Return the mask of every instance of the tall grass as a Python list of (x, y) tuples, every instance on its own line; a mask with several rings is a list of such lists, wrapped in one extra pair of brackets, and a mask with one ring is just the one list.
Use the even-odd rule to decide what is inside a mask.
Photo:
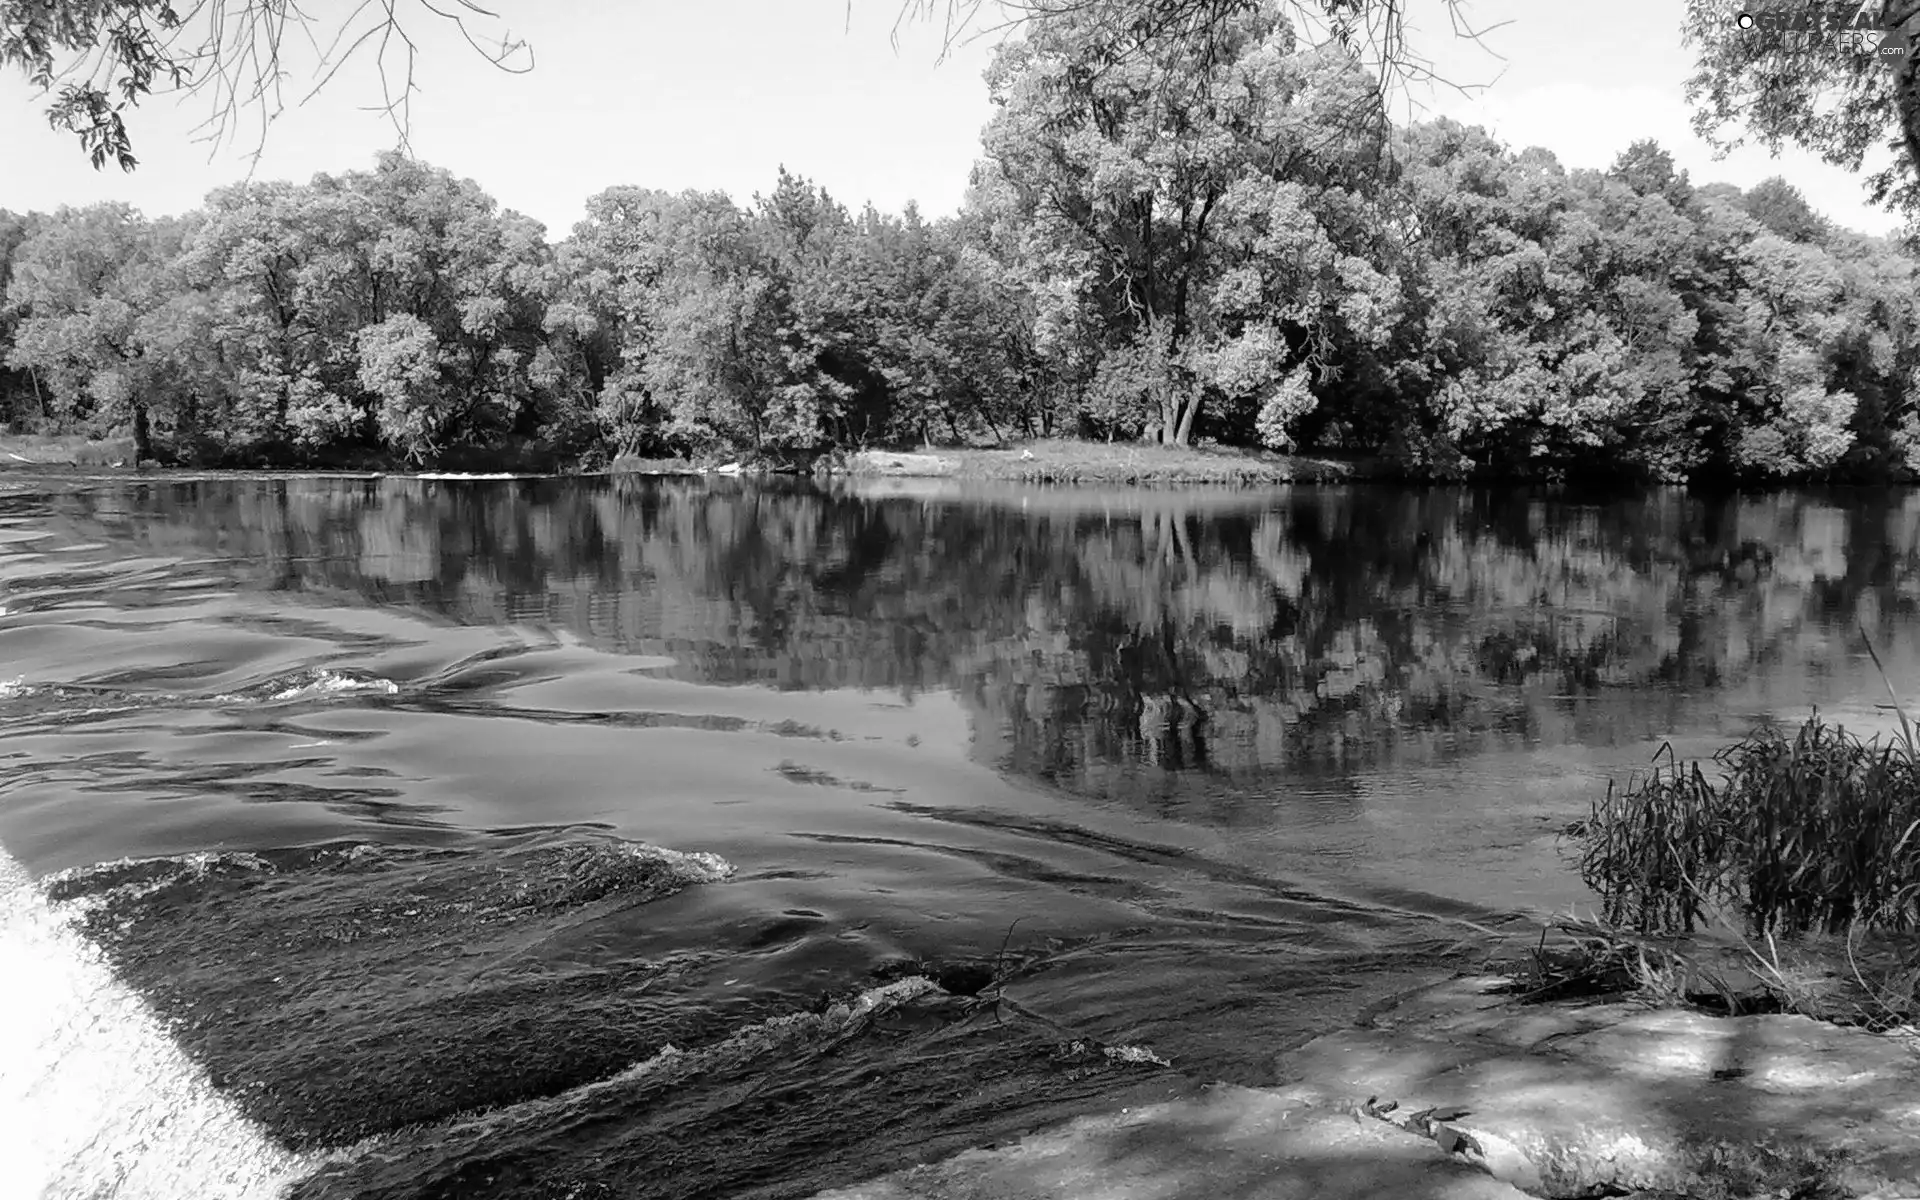
[(1815, 714), (1791, 738), (1769, 727), (1715, 756), (1722, 778), (1711, 780), (1698, 764), (1680, 765), (1670, 751), (1650, 776), (1609, 791), (1579, 828), (1581, 878), (1598, 894), (1607, 922), (1645, 934), (1690, 933), (1713, 916), (1738, 915), (1752, 934), (1838, 933), (1856, 928), (1902, 932), (1920, 927), (1920, 759), (1914, 729), (1894, 698), (1901, 728), (1896, 736), (1864, 740)]

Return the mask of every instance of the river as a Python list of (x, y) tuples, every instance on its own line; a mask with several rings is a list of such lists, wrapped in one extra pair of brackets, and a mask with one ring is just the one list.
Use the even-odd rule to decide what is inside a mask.
[[(1920, 679), (1920, 494), (1898, 491), (1589, 497), (1541, 492), (1371, 487), (1145, 490), (643, 478), (485, 480), (158, 474), (38, 475), (0, 474), (0, 841), (212, 1091), (278, 1156), (296, 1197), (799, 1197), (1087, 1111), (1218, 1079), (1257, 1085), (1284, 1077), (1286, 1051), (1399, 990), (1487, 961), (1549, 914), (1589, 904), (1559, 831), (1661, 750), (1706, 756), (1764, 720), (1799, 721), (1811, 710), (1882, 729), (1887, 691), (1860, 638), (1871, 635), (1898, 688)], [(72, 1177), (72, 1195), (112, 1196), (126, 1164)]]

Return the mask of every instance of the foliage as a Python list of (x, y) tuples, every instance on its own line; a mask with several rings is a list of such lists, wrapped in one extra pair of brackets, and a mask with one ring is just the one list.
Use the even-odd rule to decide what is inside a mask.
[(1602, 898), (1604, 919), (1646, 933), (1692, 932), (1714, 910), (1738, 911), (1759, 934), (1845, 931), (1855, 924), (1903, 931), (1920, 923), (1920, 756), (1907, 739), (1865, 741), (1814, 716), (1790, 739), (1769, 727), (1720, 755), (1725, 779), (1711, 782), (1698, 764), (1669, 766), (1597, 803), (1583, 833), (1582, 877)]
[(393, 153), (366, 171), (220, 188), (192, 213), (157, 221), (115, 205), (0, 218), (0, 406), (19, 431), (130, 436), (141, 458), (214, 464), (605, 462), (620, 456), (793, 462), (875, 446), (1004, 444), (1011, 439), (1153, 440), (1374, 458), (1415, 477), (1605, 478), (1662, 481), (1889, 480), (1920, 472), (1920, 282), (1907, 249), (1833, 226), (1786, 182), (1696, 186), (1655, 142), (1633, 141), (1607, 171), (1569, 171), (1542, 149), (1512, 149), (1452, 120), (1388, 127), (1377, 103), (1378, 72), (1338, 38), (1313, 46), (1295, 5), (1204, 1), (1171, 25), (1123, 21), (1105, 0), (1044, 5), (997, 53), (987, 81), (996, 107), (965, 204), (949, 218), (851, 208), (784, 166), (769, 191), (744, 205), (721, 193), (609, 187), (560, 244), (465, 180)]
[(1146, 39), (1136, 30), (1118, 31), (1069, 5), (996, 54), (987, 82), (999, 111), (985, 133), (977, 202), (990, 222), (1014, 225), (1047, 248), (1032, 282), (1078, 326), (1102, 330), (1096, 348), (1118, 358), (1094, 374), (1093, 418), (1132, 436), (1149, 424), (1159, 441), (1187, 444), (1207, 399), (1276, 414), (1267, 397), (1299, 365), (1326, 372), (1336, 324), (1346, 320), (1362, 339), (1380, 332), (1395, 289), (1344, 233), (1360, 228), (1353, 196), (1380, 158), (1379, 127), (1365, 116), (1367, 91), (1351, 58), (1337, 47), (1303, 50), (1276, 9), (1252, 6), (1189, 40)]
[[(1920, 25), (1920, 4), (1912, 0), (1866, 0), (1856, 22), (1853, 5), (1773, 6), (1761, 10), (1769, 18), (1743, 30), (1733, 19), (1736, 9), (1717, 0), (1688, 0), (1683, 36), (1697, 54), (1696, 69), (1686, 88), (1697, 132), (1716, 146), (1732, 148), (1751, 135), (1775, 153), (1785, 144), (1797, 145), (1849, 171), (1859, 171), (1870, 152), (1884, 145), (1896, 154), (1891, 164), (1873, 175), (1868, 188), (1875, 201), (1910, 209), (1920, 196), (1914, 188), (1920, 164), (1920, 90), (1915, 77), (1920, 64), (1910, 52), (1885, 56), (1873, 53), (1888, 32), (1909, 39)], [(1729, 136), (1729, 126), (1745, 130)]]

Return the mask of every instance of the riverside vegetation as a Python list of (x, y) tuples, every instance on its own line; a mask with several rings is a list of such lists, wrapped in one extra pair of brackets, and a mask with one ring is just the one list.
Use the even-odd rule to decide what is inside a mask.
[(1920, 1023), (1920, 742), (1896, 696), (1897, 734), (1865, 738), (1815, 714), (1790, 737), (1774, 726), (1763, 727), (1717, 756), (1718, 778), (1673, 758), (1622, 790), (1612, 789), (1570, 833), (1579, 844), (1581, 877), (1602, 900), (1596, 919), (1563, 921), (1551, 928), (1520, 973), (1516, 988), (1532, 999), (1632, 990), (1666, 1003), (1705, 1005), (1726, 1012), (1783, 1011), (1886, 1030)]
[(985, 79), (995, 105), (964, 205), (949, 218), (851, 209), (786, 169), (745, 207), (721, 193), (610, 187), (564, 241), (450, 173), (392, 154), (367, 171), (221, 188), (191, 213), (152, 219), (120, 204), (0, 217), (0, 415), (17, 435), (126, 440), (99, 457), (214, 466), (592, 467), (616, 460), (797, 461), (873, 446), (1072, 438), (1244, 449), (1240, 477), (1269, 477), (1267, 451), (1366, 459), (1410, 478), (1599, 476), (1658, 481), (1909, 478), (1920, 459), (1914, 257), (1906, 242), (1837, 229), (1781, 178), (1748, 189), (1692, 183), (1656, 143), (1634, 142), (1606, 171), (1568, 170), (1543, 149), (1514, 150), (1449, 120), (1394, 126), (1379, 120), (1364, 67), (1347, 48), (1304, 44), (1278, 6), (1266, 3), (1176, 37), (1146, 39), (1068, 8), (1038, 17), (998, 50)]

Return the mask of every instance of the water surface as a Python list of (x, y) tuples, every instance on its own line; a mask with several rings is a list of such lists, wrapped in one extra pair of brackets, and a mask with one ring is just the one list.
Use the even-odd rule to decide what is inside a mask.
[[(1244, 492), (761, 484), (737, 480), (449, 480), (231, 476), (43, 477), (6, 473), (0, 488), (0, 843), (64, 900), (212, 1078), (286, 1146), (328, 1158), (305, 1195), (802, 1195), (1096, 1105), (1209, 1079), (1272, 1082), (1284, 1051), (1398, 989), (1477, 962), (1530, 918), (1587, 902), (1556, 832), (1661, 747), (1704, 756), (1761, 721), (1823, 711), (1878, 728), (1886, 692), (1863, 651), (1864, 627), (1901, 686), (1917, 678), (1920, 496), (1899, 492), (1595, 499), (1541, 493), (1326, 487)], [(941, 983), (862, 1016), (843, 1005), (872, 988), (926, 976)]]

